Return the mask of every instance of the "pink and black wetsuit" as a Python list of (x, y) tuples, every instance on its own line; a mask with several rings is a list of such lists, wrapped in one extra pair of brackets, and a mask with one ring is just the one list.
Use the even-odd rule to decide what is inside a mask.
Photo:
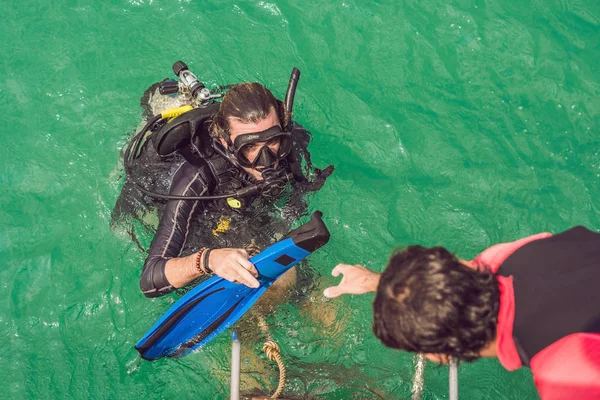
[(600, 235), (579, 226), (555, 235), (542, 233), (509, 243), (496, 245), (481, 253), (474, 261), (477, 265), (489, 267), (497, 276), (501, 294), (497, 333), (497, 345), (499, 361), (506, 369), (512, 371), (524, 365), (531, 368), (536, 386), (542, 399), (600, 399)]

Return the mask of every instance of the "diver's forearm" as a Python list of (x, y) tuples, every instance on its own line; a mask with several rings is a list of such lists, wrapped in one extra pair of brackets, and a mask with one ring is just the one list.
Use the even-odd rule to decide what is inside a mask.
[(198, 269), (196, 261), (198, 253), (194, 253), (190, 255), (191, 256), (175, 258), (168, 260), (165, 266), (165, 276), (171, 285), (176, 288), (182, 287), (193, 280), (196, 279), (204, 274), (201, 270)]

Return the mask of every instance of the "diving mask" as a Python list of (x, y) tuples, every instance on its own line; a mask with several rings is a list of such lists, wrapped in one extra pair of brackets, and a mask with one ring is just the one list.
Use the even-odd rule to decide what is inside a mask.
[(249, 168), (267, 168), (272, 167), (279, 161), (287, 157), (290, 153), (292, 145), (291, 133), (282, 130), (280, 126), (276, 125), (261, 132), (242, 134), (236, 137), (233, 142), (233, 152), (238, 162), (242, 167)]

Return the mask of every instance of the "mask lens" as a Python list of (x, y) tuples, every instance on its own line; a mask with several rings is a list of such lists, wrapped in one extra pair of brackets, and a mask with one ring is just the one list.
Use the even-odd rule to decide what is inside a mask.
[(257, 137), (256, 139), (243, 143), (234, 149), (234, 153), (240, 165), (247, 168), (264, 167), (272, 166), (275, 162), (284, 158), (291, 152), (291, 141), (290, 132), (280, 132), (279, 134), (266, 138)]

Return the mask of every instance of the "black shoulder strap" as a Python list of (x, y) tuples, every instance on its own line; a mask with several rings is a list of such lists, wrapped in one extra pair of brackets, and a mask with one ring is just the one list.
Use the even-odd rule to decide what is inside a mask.
[(199, 168), (206, 165), (206, 161), (195, 152), (192, 150), (191, 146), (185, 146), (178, 151), (184, 158), (187, 161), (191, 164)]
[(217, 186), (221, 186), (225, 185), (232, 184), (233, 189), (239, 189), (241, 186), (241, 182), (238, 181), (236, 185), (237, 178), (236, 169), (225, 159), (221, 156), (215, 152), (211, 156), (204, 159), (205, 163), (209, 166), (212, 173), (216, 182), (215, 182)]

